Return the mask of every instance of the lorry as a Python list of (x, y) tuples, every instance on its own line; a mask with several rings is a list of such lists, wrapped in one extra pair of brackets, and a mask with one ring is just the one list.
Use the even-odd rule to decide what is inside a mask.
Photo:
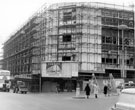
[(13, 92), (16, 93), (25, 93), (25, 95), (28, 91), (28, 89), (23, 81), (17, 81), (15, 87), (14, 85), (14, 89)]
[(11, 83), (10, 78), (11, 80), (10, 71), (6, 70), (0, 70), (0, 90), (5, 92), (9, 92), (10, 90)]

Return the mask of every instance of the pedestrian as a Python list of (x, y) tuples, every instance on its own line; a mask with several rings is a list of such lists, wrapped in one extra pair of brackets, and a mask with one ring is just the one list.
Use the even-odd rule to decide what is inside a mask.
[(108, 89), (107, 85), (104, 85), (104, 95), (107, 96)]
[(111, 94), (111, 84), (109, 82), (107, 88), (108, 92), (108, 96), (112, 95)]
[(15, 84), (15, 88), (14, 93), (18, 93), (19, 89), (19, 88), (17, 84)]
[(85, 88), (85, 90), (87, 98), (88, 100), (90, 93), (91, 90), (89, 85), (88, 82)]
[(98, 98), (98, 92), (99, 86), (98, 88), (97, 84), (93, 84), (93, 86), (95, 98)]
[(60, 91), (60, 85), (58, 83), (56, 86), (56, 93), (59, 93)]

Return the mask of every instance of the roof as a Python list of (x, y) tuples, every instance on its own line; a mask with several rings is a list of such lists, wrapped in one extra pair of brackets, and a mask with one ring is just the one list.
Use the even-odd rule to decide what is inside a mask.
[(128, 89), (124, 89), (123, 88), (122, 93), (128, 93), (135, 94), (135, 88), (129, 88)]

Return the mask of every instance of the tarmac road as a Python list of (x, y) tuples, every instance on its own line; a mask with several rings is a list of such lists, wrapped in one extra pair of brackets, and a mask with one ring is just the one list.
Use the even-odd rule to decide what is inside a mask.
[[(20, 94), (12, 93), (0, 92), (0, 109), (3, 110), (107, 110), (117, 101), (118, 97), (119, 96), (114, 96), (106, 97), (102, 94), (98, 96), (100, 97), (97, 99), (94, 98), (94, 95), (91, 95), (89, 99), (79, 99), (73, 98), (75, 95), (75, 93), (58, 93), (60, 94), (54, 93), (39, 93), (41, 94), (36, 93)], [(82, 96), (85, 96), (83, 93)]]

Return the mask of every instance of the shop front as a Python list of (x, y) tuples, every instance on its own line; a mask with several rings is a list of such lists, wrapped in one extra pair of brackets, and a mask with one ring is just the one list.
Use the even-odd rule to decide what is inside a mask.
[(42, 86), (42, 92), (57, 92), (57, 90), (62, 91), (60, 92), (67, 91), (74, 91), (76, 87), (76, 80), (78, 76), (78, 63), (76, 62), (42, 62), (41, 67)]

